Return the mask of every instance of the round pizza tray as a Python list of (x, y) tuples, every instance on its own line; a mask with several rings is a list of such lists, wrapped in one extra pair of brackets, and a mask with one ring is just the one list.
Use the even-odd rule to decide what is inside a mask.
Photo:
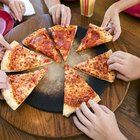
[[(64, 63), (63, 61), (60, 63), (53, 62), (53, 63), (48, 65), (48, 72), (44, 77), (33, 91), (29, 97), (27, 98), (25, 102), (30, 105), (41, 110), (43, 110), (49, 112), (62, 112), (63, 108), (64, 96)], [(66, 63), (70, 65), (71, 67), (74, 65), (87, 60), (100, 54), (107, 51), (108, 49), (105, 44), (85, 50), (79, 53), (76, 53), (75, 51), (78, 47), (80, 45), (81, 39), (85, 36), (87, 29), (81, 27), (77, 27), (77, 32), (70, 52)], [(85, 79), (90, 86), (97, 92), (100, 96), (107, 86), (107, 82), (96, 78), (82, 72), (75, 70), (81, 77)]]

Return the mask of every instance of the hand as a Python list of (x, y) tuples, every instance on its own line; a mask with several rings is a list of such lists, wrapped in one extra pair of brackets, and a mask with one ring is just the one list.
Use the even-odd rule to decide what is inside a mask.
[[(4, 38), (2, 34), (0, 34), (0, 62), (2, 59), (6, 49), (11, 49), (10, 45)], [(4, 46), (4, 47), (3, 48), (3, 46)]]
[(109, 66), (109, 70), (116, 70), (117, 72), (117, 78), (121, 79), (125, 81), (130, 81), (135, 80), (139, 78), (140, 78), (140, 58), (137, 57), (131, 54), (125, 52), (119, 51), (115, 52), (114, 52), (109, 59), (107, 63)]
[(66, 27), (69, 26), (71, 18), (71, 12), (70, 8), (62, 4), (55, 4), (57, 5), (53, 5), (53, 6), (49, 8), (49, 12), (52, 17), (54, 25), (55, 24), (60, 24), (64, 27), (65, 25)]
[(8, 84), (7, 77), (6, 73), (0, 70), (0, 89), (3, 89), (8, 88)]
[(11, 14), (14, 18), (14, 19), (19, 21), (20, 23), (22, 21), (22, 17), (25, 12), (25, 6), (23, 2), (19, 0), (9, 0), (9, 1), (8, 5), (11, 11), (12, 11)]
[[(0, 89), (4, 89), (8, 88), (8, 84), (7, 77), (6, 73), (0, 70)], [(4, 99), (0, 91), (0, 100), (3, 99)]]
[(105, 14), (101, 27), (106, 30), (113, 35), (113, 41), (116, 41), (119, 37), (121, 33), (121, 29), (120, 22), (119, 13), (117, 9), (113, 4), (111, 7), (109, 7)]
[(10, 45), (4, 38), (2, 34), (0, 34), (0, 44), (6, 48), (7, 49), (11, 49)]
[(120, 131), (118, 127), (114, 113), (106, 107), (102, 105), (98, 105), (97, 103), (92, 100), (88, 101), (89, 105), (94, 112), (94, 113), (91, 111), (90, 110), (85, 103), (82, 103), (80, 107), (76, 111), (77, 118), (76, 116), (72, 119), (74, 119), (74, 122), (77, 128), (79, 129), (84, 133), (91, 138), (95, 140), (126, 140), (126, 139)]

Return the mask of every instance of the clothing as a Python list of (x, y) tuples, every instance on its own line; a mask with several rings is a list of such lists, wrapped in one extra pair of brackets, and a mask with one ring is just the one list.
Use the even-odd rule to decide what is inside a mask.
[(138, 4), (134, 6), (130, 8), (129, 7), (126, 11), (125, 9), (125, 12), (133, 16), (140, 18), (140, 4)]

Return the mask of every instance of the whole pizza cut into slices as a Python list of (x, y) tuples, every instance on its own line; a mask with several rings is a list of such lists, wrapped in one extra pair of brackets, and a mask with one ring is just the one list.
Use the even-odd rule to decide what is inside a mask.
[(84, 72), (85, 72), (90, 75), (96, 77), (100, 79), (105, 80), (109, 82), (113, 82), (115, 79), (115, 72), (113, 71), (109, 71), (108, 68), (107, 61), (111, 55), (112, 54), (112, 50), (110, 50), (106, 52), (95, 57), (84, 62), (78, 64), (73, 67), (76, 69), (78, 69)]
[(22, 41), (23, 44), (40, 52), (49, 57), (53, 59), (57, 62), (61, 62), (61, 60), (59, 56), (57, 51), (55, 49), (54, 45), (47, 32), (45, 28), (41, 28), (43, 29), (40, 29), (36, 31), (27, 37)]
[(64, 61), (66, 61), (67, 58), (69, 53), (72, 46), (73, 40), (74, 40), (77, 29), (77, 26), (75, 25), (71, 25), (67, 27), (62, 27), (61, 25), (57, 25), (55, 26), (54, 26), (50, 28), (49, 29), (49, 30), (51, 33), (55, 43), (56, 43), (56, 47), (60, 52), (62, 56)]
[(35, 72), (29, 72), (29, 73), (13, 75), (9, 75), (8, 78), (9, 87), (6, 89), (2, 89), (2, 94), (8, 105), (14, 110), (16, 110), (24, 101), (31, 93), (35, 87), (36, 87), (39, 82), (43, 77), (47, 71), (47, 68), (42, 68), (44, 69), (33, 71)]
[(28, 49), (22, 46), (22, 45), (15, 41), (13, 41), (10, 45), (12, 49), (11, 50), (7, 50), (5, 53), (5, 54), (1, 63), (1, 70), (6, 71), (6, 72), (9, 71), (21, 71), (29, 69), (34, 68), (48, 64), (52, 62), (52, 60), (51, 59), (39, 54)]
[(90, 99), (95, 101), (98, 102), (100, 101), (100, 97), (98, 95), (87, 83), (84, 79), (80, 78), (80, 76), (76, 74), (74, 70), (68, 65), (66, 63), (65, 68), (65, 75), (64, 92), (64, 100), (63, 111), (63, 115), (67, 117), (74, 112), (75, 112), (76, 108), (80, 106), (82, 102), (86, 102), (87, 103)]
[(97, 26), (90, 23), (89, 26), (88, 30), (85, 36), (81, 41), (81, 43), (77, 50), (75, 51), (77, 52), (93, 47), (94, 47), (101, 44), (106, 43), (112, 40), (112, 35), (105, 30), (104, 30)]

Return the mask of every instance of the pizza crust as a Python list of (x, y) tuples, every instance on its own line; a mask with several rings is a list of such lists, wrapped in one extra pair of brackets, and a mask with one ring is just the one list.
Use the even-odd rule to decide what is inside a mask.
[(2, 89), (2, 94), (4, 98), (5, 99), (7, 104), (14, 110), (15, 110), (21, 105), (17, 103), (13, 96), (12, 88), (10, 84), (9, 83), (9, 88), (7, 89)]
[(113, 37), (112, 36), (112, 35), (105, 30), (104, 30), (99, 27), (95, 25), (90, 23), (89, 26), (90, 27), (94, 29), (96, 32), (97, 30), (100, 35), (100, 39), (106, 42), (107, 42), (111, 41)]
[[(63, 116), (69, 117), (69, 116), (77, 110), (75, 109), (79, 107), (73, 107), (66, 104), (64, 104), (63, 109)], [(92, 99), (94, 101), (98, 103), (101, 99), (100, 99), (99, 95), (96, 95), (96, 97)]]
[[(10, 62), (10, 60), (11, 50), (6, 50), (5, 54), (4, 55), (3, 60), (1, 62), (1, 70), (5, 71), (6, 72), (10, 72), (9, 68)], [(10, 45), (12, 49), (16, 47), (16, 45), (17, 45), (19, 44), (15, 41), (13, 41)]]

